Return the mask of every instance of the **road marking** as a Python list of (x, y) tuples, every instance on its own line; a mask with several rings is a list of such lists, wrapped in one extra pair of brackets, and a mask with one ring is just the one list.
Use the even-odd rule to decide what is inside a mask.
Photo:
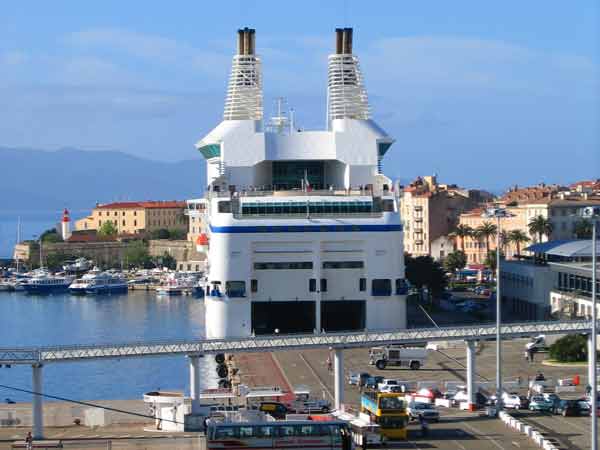
[(472, 426), (466, 422), (463, 422), (463, 425), (478, 434), (485, 438), (485, 440), (489, 440), (491, 442), (498, 448), (501, 450), (505, 450), (505, 448), (495, 440), (493, 438), (489, 437), (488, 437), (483, 433)]
[(302, 359), (312, 374), (317, 380), (324, 390), (329, 396), (332, 400), (336, 400), (335, 399), (331, 392), (318, 375), (311, 365), (307, 360), (302, 353), (299, 353), (300, 358)]
[(519, 443), (515, 441), (511, 441), (512, 445), (513, 445), (520, 448), (520, 444)]
[(463, 450), (466, 450), (466, 448), (459, 442), (455, 440), (453, 440), (454, 443)]

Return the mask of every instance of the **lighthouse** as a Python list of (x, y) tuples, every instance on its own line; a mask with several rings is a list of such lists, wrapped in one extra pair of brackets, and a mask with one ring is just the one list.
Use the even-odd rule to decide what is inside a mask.
[(64, 209), (62, 218), (61, 223), (61, 236), (64, 241), (66, 241), (71, 235), (71, 224), (70, 220), (69, 211), (66, 209)]

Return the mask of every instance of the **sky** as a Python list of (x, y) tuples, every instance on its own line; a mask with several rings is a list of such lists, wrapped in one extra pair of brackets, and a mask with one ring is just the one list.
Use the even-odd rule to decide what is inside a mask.
[(297, 125), (307, 129), (322, 128), (325, 120), (327, 55), (333, 51), (335, 27), (348, 26), (355, 28), (354, 51), (360, 58), (374, 118), (396, 141), (384, 160), (384, 171), (393, 178), (410, 179), (418, 175), (437, 174), (441, 181), (496, 190), (515, 184), (562, 183), (600, 176), (600, 4), (595, 0), (545, 0), (486, 2), (459, 0), (354, 1), (350, 0), (286, 2), (231, 0), (224, 2), (105, 1), (99, 2), (6, 0), (0, 7), (0, 146), (54, 150), (69, 147), (91, 150), (117, 150), (151, 159), (172, 161), (199, 157), (192, 145), (221, 121), (225, 90), (238, 27), (250, 26), (257, 29), (257, 51), (263, 62), (266, 117), (274, 110), (274, 99), (282, 95), (296, 112)]

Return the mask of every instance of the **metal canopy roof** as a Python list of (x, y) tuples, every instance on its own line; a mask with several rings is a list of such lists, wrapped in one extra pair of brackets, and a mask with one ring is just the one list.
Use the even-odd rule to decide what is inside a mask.
[[(524, 250), (535, 253), (541, 253), (549, 255), (567, 257), (592, 257), (592, 241), (583, 239), (581, 240), (558, 240), (539, 243), (529, 246)], [(596, 242), (596, 252), (600, 252), (600, 243)]]

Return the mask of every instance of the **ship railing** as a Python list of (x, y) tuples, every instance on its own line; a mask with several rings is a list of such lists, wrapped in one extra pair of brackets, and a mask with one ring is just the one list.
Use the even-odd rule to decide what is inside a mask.
[(346, 213), (340, 212), (318, 213), (312, 213), (264, 213), (263, 214), (257, 213), (255, 214), (233, 213), (233, 217), (237, 219), (269, 218), (278, 219), (292, 219), (321, 218), (379, 218), (383, 217), (383, 212), (360, 212)]
[[(362, 189), (338, 189), (304, 190), (300, 189), (284, 190), (256, 190), (252, 189), (244, 190), (239, 190), (234, 192), (224, 191), (210, 191), (209, 197), (226, 198), (236, 197), (240, 198), (253, 197), (284, 197), (307, 196), (330, 196), (341, 197), (364, 196), (375, 196), (372, 190), (367, 187)], [(383, 191), (383, 196), (393, 195), (393, 191)]]

